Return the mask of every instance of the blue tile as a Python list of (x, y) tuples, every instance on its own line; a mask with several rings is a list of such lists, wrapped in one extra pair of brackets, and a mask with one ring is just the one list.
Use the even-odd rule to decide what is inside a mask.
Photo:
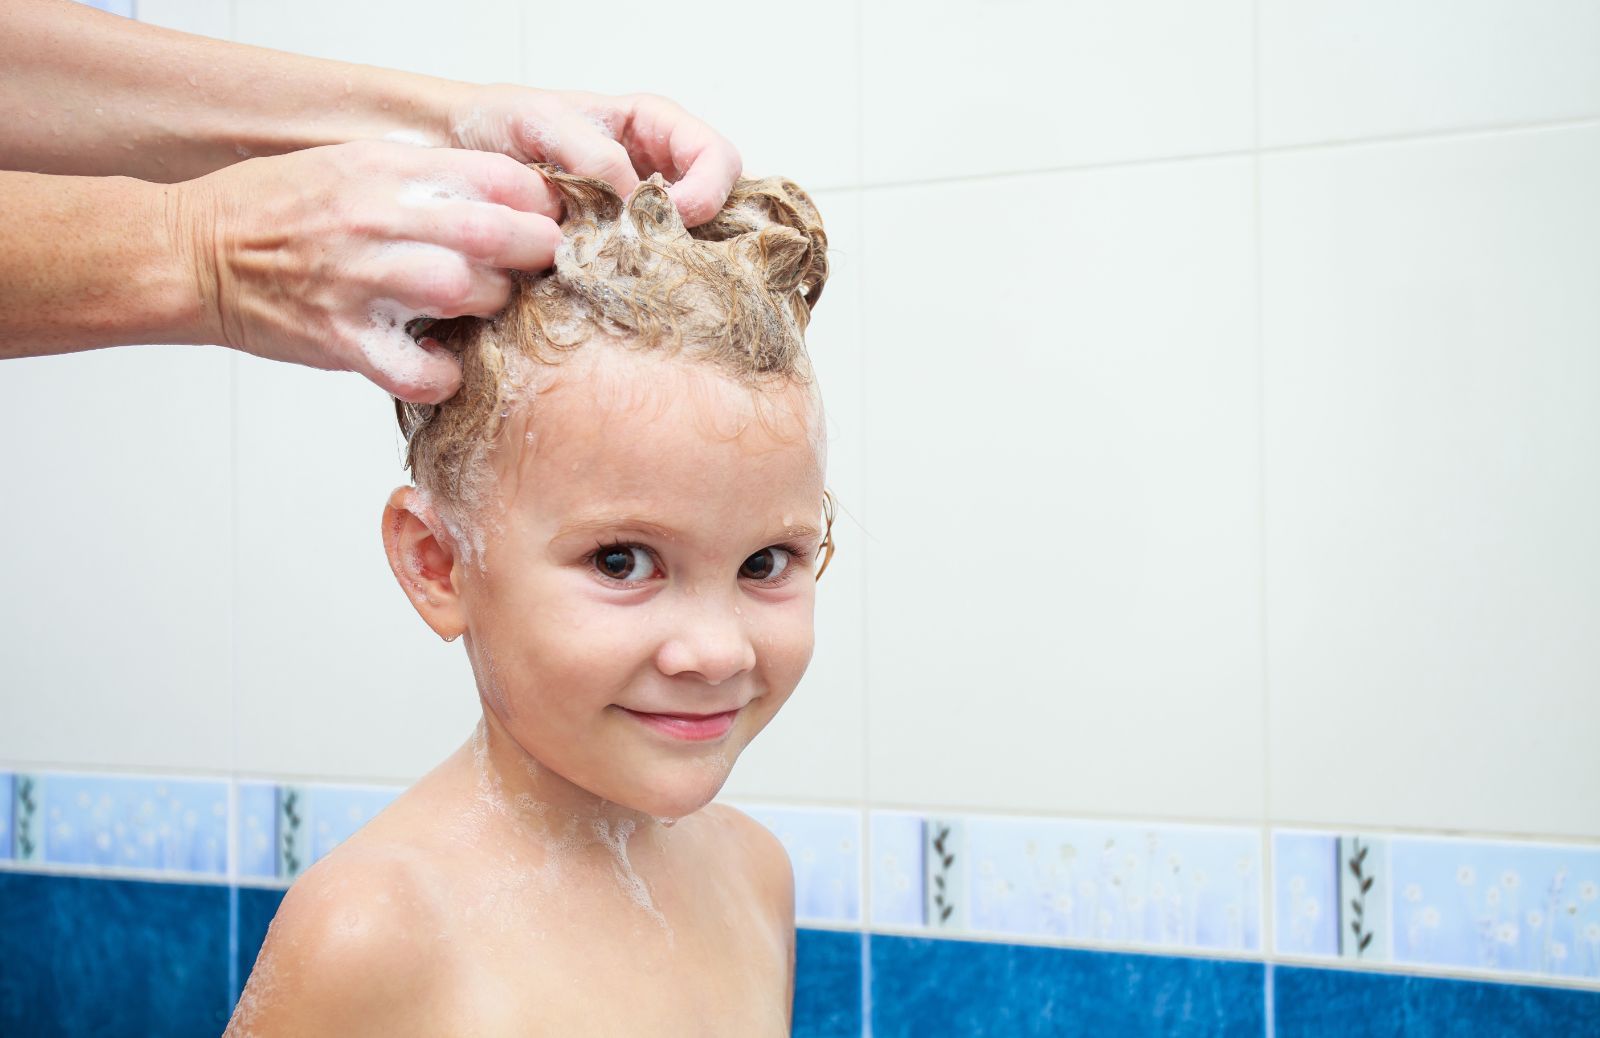
[(266, 888), (238, 887), (235, 905), (237, 913), (236, 980), (238, 990), (230, 992), (230, 1006), (237, 1001), (238, 995), (249, 976), (266, 936), (270, 923), (287, 891)]
[(1337, 957), (1339, 953), (1338, 838), (1335, 834), (1276, 831), (1273, 835), (1273, 866), (1276, 928), (1275, 945), (1277, 951), (1284, 954)]
[(58, 1035), (216, 1036), (225, 1024), (227, 1013), (228, 891), (224, 886), (0, 872), (0, 1034), (39, 1037)]
[(1600, 1037), (1600, 992), (1592, 992), (1507, 984), (1280, 965), (1273, 968), (1275, 1038), (1436, 1038), (1518, 1038), (1522, 1036)]
[(1390, 848), (1396, 961), (1600, 980), (1600, 847), (1417, 837), (1393, 837)]
[(154, 870), (222, 876), (226, 874), (227, 786), (223, 781), (59, 773), (37, 775), (41, 860), (54, 864)]
[(1210, 950), (1251, 951), (1260, 949), (1261, 837), (1256, 829), (1171, 825), (1158, 827), (1129, 823), (1054, 819), (968, 816), (963, 822), (967, 889), (956, 894), (965, 905), (967, 927), (971, 932)]
[(872, 924), (879, 926), (917, 927), (924, 925), (924, 845), (923, 818), (918, 814), (874, 811), (870, 817), (872, 857), (870, 870)]
[(12, 819), (14, 804), (13, 776), (9, 773), (0, 773), (0, 860), (10, 859), (12, 855)]
[(843, 809), (777, 807), (739, 803), (735, 805), (773, 832), (788, 851), (794, 871), (797, 918), (803, 921), (856, 925), (861, 919), (860, 873), (861, 853), (861, 812)]
[(237, 875), (241, 877), (260, 878), (274, 878), (277, 874), (276, 831), (277, 807), (277, 787), (271, 783), (243, 781), (237, 785), (237, 832), (238, 840)]
[(797, 933), (794, 1020), (792, 1034), (798, 1038), (858, 1038), (862, 1034), (861, 977), (863, 936), (860, 932), (821, 931), (801, 928)]
[(1260, 963), (878, 935), (871, 938), (872, 1030), (875, 1038), (974, 1035), (1026, 1036), (1104, 1034), (1128, 1038), (1147, 1036), (1261, 1035), (1264, 1031), (1263, 967)]

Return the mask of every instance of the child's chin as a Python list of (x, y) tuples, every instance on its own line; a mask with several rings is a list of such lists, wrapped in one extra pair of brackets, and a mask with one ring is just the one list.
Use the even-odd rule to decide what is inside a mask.
[(680, 818), (698, 811), (712, 801), (721, 789), (727, 777), (726, 769), (698, 768), (691, 772), (683, 773), (663, 772), (653, 776), (651, 781), (634, 790), (627, 806), (658, 818)]

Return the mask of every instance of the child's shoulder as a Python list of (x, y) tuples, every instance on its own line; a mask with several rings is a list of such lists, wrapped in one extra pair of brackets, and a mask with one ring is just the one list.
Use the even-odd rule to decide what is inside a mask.
[(713, 802), (699, 812), (705, 819), (719, 845), (718, 852), (733, 858), (758, 885), (763, 896), (791, 919), (793, 914), (794, 884), (792, 866), (785, 847), (772, 832), (745, 812), (725, 803)]
[(312, 866), (291, 887), (277, 911), (229, 1031), (239, 1033), (297, 1033), (300, 1023), (343, 1034), (396, 1034), (413, 1029), (425, 1018), (439, 971), (437, 939), (443, 911), (432, 892), (439, 889), (428, 864), (398, 848), (352, 840)]

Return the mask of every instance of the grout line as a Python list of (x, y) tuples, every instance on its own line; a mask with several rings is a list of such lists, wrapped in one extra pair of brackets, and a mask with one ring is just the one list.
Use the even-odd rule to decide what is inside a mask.
[[(1261, 817), (1258, 918), (1261, 922), (1260, 947), (1268, 953), (1276, 949), (1276, 865), (1269, 821), (1271, 814), (1272, 737), (1267, 592), (1266, 439), (1266, 358), (1263, 285), (1262, 124), (1263, 103), (1260, 34), (1260, 0), (1253, 0), (1251, 13), (1252, 111), (1251, 188), (1252, 199), (1251, 250), (1252, 266), (1253, 326), (1256, 366), (1258, 501), (1258, 611), (1261, 772)], [(1273, 969), (1269, 961), (1263, 972), (1263, 1017), (1265, 1038), (1274, 1038)]]
[(1278, 146), (1238, 148), (1141, 158), (1080, 162), (1015, 170), (991, 171), (942, 177), (908, 178), (861, 183), (862, 190), (871, 191), (967, 184), (1074, 173), (1153, 167), (1210, 161), (1358, 149), (1402, 144), (1462, 140), (1518, 133), (1587, 128), (1600, 125), (1600, 115), (1569, 119), (1493, 124), (1417, 133), (1406, 133)]

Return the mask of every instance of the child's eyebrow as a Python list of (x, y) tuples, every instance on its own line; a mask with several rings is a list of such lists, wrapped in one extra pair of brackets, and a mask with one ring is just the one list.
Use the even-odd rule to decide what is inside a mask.
[[(618, 513), (574, 517), (562, 524), (552, 539), (557, 541), (579, 533), (621, 529), (634, 530), (670, 541), (676, 541), (686, 539), (682, 533), (665, 524), (641, 517)], [(819, 537), (819, 529), (813, 525), (801, 523), (784, 528), (776, 537), (811, 539)]]

